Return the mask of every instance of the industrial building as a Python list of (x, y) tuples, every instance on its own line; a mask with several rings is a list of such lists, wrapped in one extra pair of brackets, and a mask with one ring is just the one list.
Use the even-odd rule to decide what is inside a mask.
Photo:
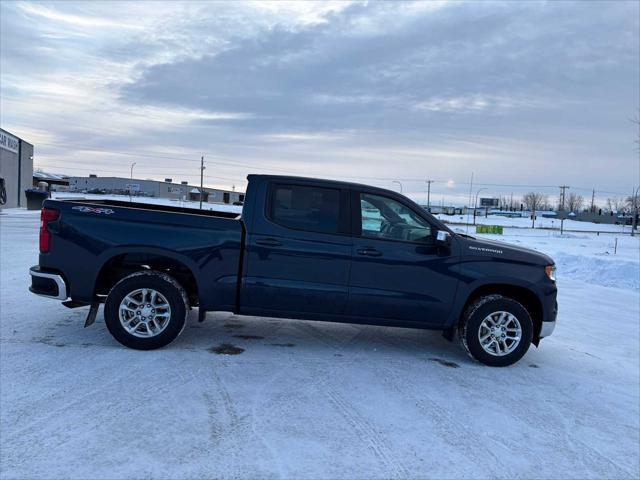
[[(4, 183), (4, 193), (6, 193), (6, 200), (3, 205), (0, 201), (0, 207), (9, 208), (13, 208), (26, 205), (26, 200), (25, 191), (31, 187), (32, 183), (34, 146), (20, 138), (0, 128), (0, 178), (4, 179), (0, 183)], [(5, 200), (5, 195), (1, 195), (2, 200)]]
[[(99, 177), (95, 174), (88, 177), (69, 177), (69, 192), (104, 194), (116, 194), (141, 196), (170, 199), (199, 201), (201, 193), (200, 187), (191, 185), (187, 182), (175, 183), (170, 179), (165, 179), (165, 181), (133, 179), (120, 177)], [(244, 202), (244, 193), (204, 187), (202, 191), (202, 198), (203, 202), (229, 204)]]
[(33, 188), (49, 191), (68, 191), (69, 181), (69, 177), (65, 175), (50, 173), (39, 170), (33, 171)]

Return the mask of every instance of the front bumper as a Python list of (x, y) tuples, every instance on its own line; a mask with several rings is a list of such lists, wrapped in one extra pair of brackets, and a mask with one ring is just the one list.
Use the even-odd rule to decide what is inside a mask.
[(550, 336), (553, 332), (556, 326), (556, 321), (546, 321), (542, 323), (539, 337), (544, 338)]
[(553, 332), (555, 330), (558, 311), (558, 304), (556, 300), (554, 307), (550, 313), (549, 321), (544, 321), (541, 323), (541, 327), (540, 331), (539, 338), (544, 338), (550, 336)]
[(62, 276), (54, 272), (46, 272), (41, 270), (39, 266), (32, 266), (29, 271), (32, 283), (29, 289), (32, 293), (45, 297), (65, 301), (68, 297), (68, 291), (66, 283)]

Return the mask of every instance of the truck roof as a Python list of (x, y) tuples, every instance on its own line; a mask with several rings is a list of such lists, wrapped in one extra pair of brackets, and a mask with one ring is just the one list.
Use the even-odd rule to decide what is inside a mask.
[(392, 190), (361, 183), (327, 179), (314, 177), (294, 176), (281, 175), (261, 174), (249, 174), (246, 179), (250, 182), (252, 178), (258, 177), (265, 180), (274, 181), (290, 182), (301, 181), (326, 185), (331, 185), (344, 188), (354, 187), (358, 187), (377, 190), (381, 192), (388, 192), (396, 194), (399, 192)]

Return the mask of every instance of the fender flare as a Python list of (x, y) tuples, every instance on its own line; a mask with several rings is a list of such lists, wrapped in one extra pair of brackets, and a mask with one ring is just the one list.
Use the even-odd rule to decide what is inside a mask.
[(539, 299), (539, 295), (536, 289), (532, 288), (534, 284), (516, 277), (494, 276), (492, 277), (483, 277), (467, 284), (463, 283), (459, 284), (451, 312), (445, 326), (445, 329), (457, 328), (457, 324), (470, 297), (480, 288), (501, 285), (507, 285), (511, 287), (516, 287), (527, 291)]
[(198, 270), (196, 263), (188, 257), (175, 252), (176, 251), (155, 247), (126, 245), (116, 247), (108, 250), (99, 255), (97, 262), (99, 265), (95, 272), (93, 283), (94, 283), (94, 298), (96, 294), (95, 291), (98, 278), (106, 265), (112, 260), (118, 256), (137, 253), (154, 255), (167, 258), (180, 263), (187, 267), (195, 280), (198, 296), (201, 296), (201, 283), (197, 274)]

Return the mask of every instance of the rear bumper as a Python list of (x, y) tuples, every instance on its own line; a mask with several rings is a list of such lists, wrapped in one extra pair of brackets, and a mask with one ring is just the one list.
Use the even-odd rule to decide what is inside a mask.
[(30, 268), (31, 281), (30, 292), (40, 296), (65, 301), (68, 297), (68, 291), (66, 283), (61, 275), (55, 272), (41, 270), (39, 266), (35, 266)]

